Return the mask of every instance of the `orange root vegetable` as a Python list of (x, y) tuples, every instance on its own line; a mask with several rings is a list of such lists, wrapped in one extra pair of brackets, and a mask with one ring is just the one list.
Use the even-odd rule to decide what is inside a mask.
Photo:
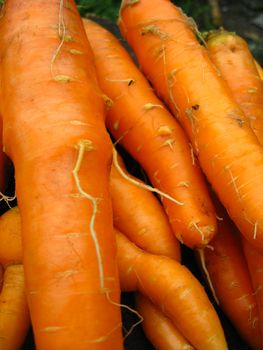
[(256, 66), (258, 73), (262, 81), (263, 79), (263, 70), (260, 64), (255, 60), (254, 62)]
[(263, 207), (263, 151), (254, 133), (248, 124), (243, 113), (233, 98), (230, 90), (211, 61), (207, 51), (198, 41), (196, 34), (200, 37), (195, 24), (183, 14), (181, 10), (167, 0), (143, 0), (137, 1), (123, 0), (120, 15), (119, 23), (121, 32), (133, 49), (144, 72), (151, 82), (158, 93), (166, 102), (184, 128), (193, 145), (201, 166), (209, 181), (239, 229), (249, 241), (263, 251), (263, 214), (257, 209)]
[(256, 135), (262, 146), (263, 144), (263, 120), (262, 116), (263, 112), (263, 83), (259, 76), (258, 71), (255, 65), (253, 57), (246, 41), (236, 34), (228, 32), (224, 30), (220, 30), (216, 31), (212, 31), (206, 38), (206, 46), (209, 52), (209, 56), (221, 73), (223, 78), (227, 83), (230, 88), (235, 99), (244, 113), (252, 129)]
[[(176, 260), (180, 261), (180, 247), (179, 243), (174, 236), (167, 218), (161, 205), (155, 196), (147, 190), (135, 184), (123, 177), (118, 169), (113, 165), (111, 170), (110, 181), (110, 190), (112, 201), (114, 226), (129, 238), (133, 242), (142, 249), (154, 254), (168, 256)], [(118, 157), (118, 163), (122, 170), (128, 177), (137, 183), (142, 184), (140, 180), (127, 173), (120, 157)]]
[(19, 211), (17, 207), (16, 207), (9, 210), (0, 217), (0, 260), (1, 264), (6, 265), (13, 264), (17, 264), (22, 262), (22, 254), (21, 231), (21, 222), (20, 215)]
[(13, 208), (0, 217), (0, 263), (4, 266), (5, 270), (3, 276), (3, 284), (1, 288), (0, 299), (0, 350), (20, 350), (30, 326), (30, 320), (28, 306), (25, 293), (24, 272), (22, 262), (21, 229), (20, 216), (17, 208)]
[(30, 319), (25, 292), (24, 273), (23, 264), (19, 264), (17, 265), (8, 265), (5, 270), (4, 275), (4, 279), (1, 293), (0, 294), (0, 350), (20, 350), (30, 326)]
[(176, 237), (183, 243), (190, 247), (198, 247), (206, 245), (216, 232), (216, 221), (211, 201), (202, 175), (193, 155), (192, 149), (182, 129), (153, 92), (151, 87), (145, 78), (132, 61), (128, 54), (115, 37), (97, 24), (90, 21), (84, 21), (86, 32), (94, 53), (100, 86), (112, 101), (112, 105), (107, 114), (106, 119), (107, 126), (117, 141), (121, 143), (124, 147), (140, 164), (144, 169), (154, 187), (173, 198), (176, 202), (161, 195), (164, 207)]
[(147, 337), (153, 345), (156, 350), (192, 350), (194, 349), (186, 340), (167, 317), (163, 315), (163, 313), (146, 298), (141, 294), (137, 292), (136, 299), (136, 308), (141, 316), (143, 317), (143, 322), (142, 324), (144, 332)]
[(79, 13), (73, 0), (37, 0), (7, 0), (2, 10), (0, 28), (1, 66), (1, 112), (3, 119), (3, 141), (6, 152), (13, 162), (15, 169), (17, 199), (21, 215), (23, 251), (23, 260), (25, 272), (26, 290), (37, 350), (76, 349), (80, 350), (123, 349), (119, 303), (120, 293), (116, 261), (116, 244), (113, 232), (112, 214), (109, 190), (109, 180), (112, 146), (105, 127), (104, 101), (97, 84), (92, 54)]
[(255, 248), (244, 239), (243, 240), (243, 245), (244, 251), (248, 265), (252, 282), (254, 288), (254, 292), (257, 302), (259, 313), (259, 325), (261, 333), (261, 349), (263, 346), (263, 291), (263, 255), (256, 250), (258, 249)]
[(122, 290), (129, 291), (137, 290), (159, 307), (162, 311), (172, 322), (180, 332), (190, 343), (196, 350), (222, 350), (227, 349), (225, 338), (219, 319), (202, 286), (191, 273), (188, 269), (176, 261), (166, 257), (150, 254), (141, 250), (129, 241), (123, 234), (116, 232), (117, 237), (118, 263), (121, 284)]
[(218, 222), (218, 234), (210, 243), (210, 249), (207, 248), (203, 250), (203, 266), (206, 270), (205, 273), (211, 289), (220, 307), (231, 321), (243, 339), (250, 345), (252, 349), (262, 349), (262, 344), (260, 338), (259, 312), (246, 260), (244, 255), (238, 230), (230, 220), (225, 212), (218, 204), (216, 208), (221, 219)]

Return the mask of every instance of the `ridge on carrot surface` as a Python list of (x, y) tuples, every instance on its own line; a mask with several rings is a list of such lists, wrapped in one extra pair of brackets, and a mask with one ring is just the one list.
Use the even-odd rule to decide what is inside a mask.
[(153, 85), (158, 94), (163, 98), (185, 130), (193, 145), (203, 171), (233, 220), (241, 232), (254, 245), (263, 251), (263, 213), (257, 209), (263, 206), (263, 150), (253, 132), (248, 124), (242, 111), (231, 95), (231, 91), (210, 59), (206, 48), (200, 44), (201, 37), (193, 20), (189, 18), (178, 8), (169, 1), (165, 0), (142, 0), (134, 2), (123, 0), (120, 12), (119, 25), (122, 33), (134, 51), (142, 69)]
[(15, 166), (16, 190), (22, 221), (23, 260), (25, 272), (26, 290), (37, 350), (78, 349), (112, 349), (121, 350), (123, 346), (119, 303), (120, 293), (116, 261), (116, 248), (109, 191), (109, 175), (112, 156), (110, 139), (106, 131), (104, 120), (104, 102), (97, 83), (92, 54), (75, 1), (51, 0), (7, 0), (2, 10), (0, 28), (1, 66), (1, 112), (3, 120), (4, 147)]
[(176, 202), (161, 195), (161, 199), (174, 233), (179, 240), (190, 247), (205, 246), (216, 232), (216, 219), (203, 176), (193, 154), (192, 149), (183, 131), (162, 103), (153, 92), (151, 87), (125, 50), (115, 37), (105, 29), (93, 22), (88, 20), (84, 21), (87, 35), (93, 49), (100, 86), (113, 102), (106, 114), (106, 125), (115, 138), (140, 164), (144, 169), (154, 187), (173, 198)]

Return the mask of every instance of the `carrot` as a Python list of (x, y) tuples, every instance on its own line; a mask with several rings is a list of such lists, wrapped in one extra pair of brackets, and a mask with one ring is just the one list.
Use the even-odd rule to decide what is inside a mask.
[(258, 71), (255, 65), (253, 57), (245, 40), (233, 33), (221, 29), (217, 31), (211, 31), (206, 38), (206, 43), (210, 58), (219, 70), (230, 88), (235, 99), (244, 113), (250, 125), (262, 146), (263, 143), (263, 120), (262, 116), (263, 110), (263, 83), (259, 76)]
[(263, 258), (262, 254), (258, 252), (256, 248), (255, 248), (244, 239), (242, 241), (245, 255), (248, 265), (252, 282), (254, 289), (258, 307), (259, 311), (259, 325), (261, 333), (261, 349), (263, 345), (263, 288), (262, 290), (263, 282)]
[(200, 170), (194, 159), (191, 147), (184, 133), (178, 124), (153, 92), (149, 84), (132, 61), (128, 54), (113, 35), (95, 23), (89, 21), (85, 21), (86, 32), (94, 53), (100, 86), (113, 102), (106, 116), (106, 124), (111, 133), (140, 164), (144, 169), (154, 187), (178, 201), (176, 202), (161, 195), (162, 202), (176, 237), (183, 243), (190, 247), (197, 247), (206, 245), (216, 232), (216, 221), (213, 208)]
[(30, 325), (30, 319), (25, 292), (24, 273), (22, 262), (21, 231), (20, 217), (18, 209), (14, 208), (3, 214), (0, 218), (0, 263), (5, 268), (3, 276), (3, 284), (0, 295), (0, 350), (20, 350), (24, 341)]
[(79, 14), (73, 0), (66, 1), (22, 0), (7, 0), (1, 14), (0, 33), (1, 61), (1, 113), (3, 117), (3, 141), (6, 152), (13, 161), (15, 169), (17, 198), (21, 214), (24, 270), (25, 270), (26, 291), (37, 349), (51, 350), (64, 349), (122, 349), (121, 317), (118, 305), (120, 292), (117, 273), (115, 237), (113, 233), (112, 216), (109, 191), (109, 178), (112, 148), (104, 123), (104, 102), (97, 84), (92, 55)]
[(197, 350), (202, 350), (227, 349), (226, 343), (219, 319), (202, 286), (189, 270), (178, 262), (167, 257), (160, 256), (147, 253), (141, 250), (133, 244), (121, 233), (116, 231), (117, 238), (118, 264), (122, 291), (132, 291), (137, 290), (159, 307), (162, 311), (172, 322), (180, 332), (191, 344)]
[(254, 61), (254, 62), (256, 66), (258, 73), (261, 79), (262, 81), (263, 79), (263, 70), (260, 64), (255, 60)]
[[(112, 201), (114, 226), (129, 238), (133, 242), (141, 248), (153, 254), (163, 255), (168, 256), (176, 260), (180, 261), (180, 246), (173, 234), (167, 218), (161, 205), (155, 196), (147, 190), (131, 182), (122, 176), (113, 164), (111, 169), (110, 180), (110, 190)], [(118, 156), (118, 163), (126, 174), (137, 183), (143, 184), (140, 180), (134, 177), (126, 171), (123, 161)]]
[(221, 219), (218, 222), (218, 234), (210, 243), (211, 247), (203, 250), (204, 264), (207, 270), (206, 277), (208, 277), (212, 291), (220, 307), (231, 321), (234, 326), (237, 330), (242, 338), (250, 345), (252, 349), (262, 349), (262, 344), (260, 339), (259, 322), (258, 323), (259, 314), (256, 300), (247, 264), (243, 251), (239, 232), (218, 202), (216, 206), (217, 212)]
[(18, 264), (16, 265), (10, 265), (6, 267), (4, 274), (4, 278), (2, 290), (0, 296), (0, 346), (1, 350), (20, 350), (30, 326), (30, 321), (29, 312), (26, 300), (24, 278), (24, 270), (22, 264)]
[(198, 32), (195, 24), (183, 14), (181, 10), (167, 0), (143, 0), (137, 1), (123, 0), (120, 12), (119, 24), (121, 31), (133, 49), (145, 74), (150, 80), (155, 88), (168, 105), (184, 128), (193, 145), (203, 170), (223, 204), (242, 233), (251, 243), (263, 250), (263, 217), (261, 212), (256, 209), (263, 205), (263, 151), (256, 137), (246, 121), (243, 113), (233, 98), (230, 90), (218, 71), (210, 60), (207, 50), (199, 43), (197, 38)]
[(194, 349), (186, 340), (167, 317), (163, 315), (161, 311), (156, 307), (146, 298), (141, 294), (137, 293), (136, 298), (136, 307), (139, 313), (143, 318), (143, 330), (147, 337), (153, 345), (155, 349), (160, 350), (192, 350)]
[(18, 208), (14, 207), (3, 214), (0, 218), (0, 260), (1, 264), (5, 265), (21, 263), (22, 261), (22, 254), (21, 231), (21, 225), (20, 214)]

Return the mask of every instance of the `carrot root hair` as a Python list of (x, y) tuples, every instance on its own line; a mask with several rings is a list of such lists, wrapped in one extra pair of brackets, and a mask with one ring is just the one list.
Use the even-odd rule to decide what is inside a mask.
[(81, 186), (79, 177), (78, 175), (84, 155), (86, 151), (92, 151), (94, 148), (92, 141), (88, 140), (80, 140), (76, 146), (78, 150), (78, 154), (77, 159), (75, 166), (73, 170), (73, 175), (75, 182), (77, 188), (80, 195), (86, 198), (91, 202), (93, 211), (91, 217), (89, 227), (92, 239), (94, 243), (95, 247), (98, 265), (99, 273), (100, 286), (103, 291), (105, 288), (105, 279), (103, 262), (102, 257), (101, 250), (94, 225), (96, 216), (98, 210), (97, 205), (98, 207), (98, 198), (92, 197), (89, 193), (85, 192)]
[(167, 194), (149, 185), (139, 182), (134, 179), (130, 177), (123, 171), (118, 162), (117, 156), (117, 152), (113, 147), (113, 163), (117, 170), (119, 171), (120, 175), (128, 181), (139, 187), (140, 187), (151, 192), (154, 192), (165, 198), (170, 200), (176, 204), (181, 206), (185, 204), (184, 203), (179, 201)]

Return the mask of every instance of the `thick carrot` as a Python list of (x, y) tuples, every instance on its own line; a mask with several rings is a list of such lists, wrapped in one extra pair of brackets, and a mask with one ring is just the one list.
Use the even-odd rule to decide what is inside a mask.
[(256, 250), (258, 249), (255, 248), (244, 239), (243, 240), (243, 245), (244, 251), (248, 265), (252, 282), (254, 289), (258, 307), (259, 311), (259, 325), (261, 332), (261, 349), (263, 346), (263, 255)]
[(211, 61), (207, 51), (198, 41), (196, 37), (198, 33), (196, 26), (193, 21), (185, 16), (180, 9), (167, 0), (123, 0), (120, 15), (119, 24), (122, 32), (133, 49), (145, 74), (176, 116), (186, 131), (193, 145), (203, 170), (235, 223), (251, 243), (263, 250), (263, 213), (258, 210), (263, 204), (263, 150), (249, 125), (245, 121), (245, 116), (233, 98), (230, 90)]
[(236, 34), (221, 29), (217, 31), (211, 31), (206, 38), (206, 46), (209, 52), (209, 56), (221, 73), (223, 78), (227, 83), (230, 88), (235, 99), (248, 119), (248, 122), (262, 146), (263, 144), (263, 120), (262, 116), (263, 112), (263, 83), (259, 76), (253, 57), (246, 41)]
[(143, 322), (142, 324), (144, 332), (147, 337), (153, 345), (156, 350), (192, 350), (194, 349), (186, 340), (176, 328), (172, 323), (168, 317), (164, 316), (162, 312), (148, 299), (141, 294), (137, 292), (136, 299), (136, 308), (141, 316), (143, 317)]
[(3, 284), (0, 295), (0, 350), (20, 350), (30, 326), (30, 320), (28, 306), (25, 293), (24, 272), (22, 261), (21, 230), (20, 215), (18, 209), (14, 208), (4, 214), (0, 218), (0, 262), (5, 268), (3, 276)]
[(85, 20), (85, 28), (94, 53), (96, 66), (100, 84), (105, 93), (109, 96), (113, 103), (106, 116), (106, 123), (111, 133), (141, 165), (146, 172), (153, 186), (180, 202), (175, 203), (161, 195), (163, 204), (176, 237), (182, 242), (190, 247), (196, 247), (206, 245), (216, 232), (216, 221), (213, 208), (200, 170), (194, 159), (191, 147), (182, 129), (153, 92), (149, 84), (130, 58), (128, 54), (113, 35), (95, 23)]
[(121, 317), (118, 305), (120, 291), (117, 273), (115, 237), (113, 233), (112, 216), (109, 191), (109, 178), (112, 147), (104, 125), (104, 102), (97, 85), (92, 55), (79, 14), (73, 0), (66, 1), (60, 0), (7, 0), (3, 8), (0, 27), (1, 67), (1, 110), (3, 118), (4, 148), (15, 165), (16, 190), (22, 221), (23, 260), (25, 270), (26, 290), (37, 349), (51, 350), (64, 349), (122, 349)]
[(218, 234), (210, 243), (211, 247), (203, 250), (204, 263), (203, 267), (205, 266), (207, 271), (206, 275), (211, 288), (216, 297), (220, 307), (231, 321), (243, 339), (250, 345), (252, 349), (262, 349), (262, 344), (260, 339), (259, 316), (259, 312), (248, 268), (242, 247), (240, 236), (238, 230), (218, 203), (216, 206), (218, 214), (221, 218), (218, 223)]
[[(110, 180), (110, 190), (112, 201), (114, 226), (129, 238), (133, 242), (141, 248), (153, 254), (164, 255), (180, 261), (180, 247), (179, 243), (174, 236), (166, 215), (161, 205), (157, 199), (152, 193), (145, 189), (136, 185), (125, 178), (121, 175), (119, 170), (113, 165), (111, 169)], [(118, 163), (127, 176), (137, 183), (143, 184), (140, 180), (127, 173), (122, 160), (118, 156)]]
[(196, 350), (212, 350), (216, 349), (220, 350), (227, 349), (226, 343), (219, 319), (202, 286), (186, 267), (174, 260), (166, 257), (150, 254), (141, 250), (129, 241), (123, 234), (116, 232), (117, 237), (118, 263), (121, 286), (122, 290), (129, 291), (137, 290), (159, 307), (162, 311), (173, 323), (180, 332), (191, 344)]

